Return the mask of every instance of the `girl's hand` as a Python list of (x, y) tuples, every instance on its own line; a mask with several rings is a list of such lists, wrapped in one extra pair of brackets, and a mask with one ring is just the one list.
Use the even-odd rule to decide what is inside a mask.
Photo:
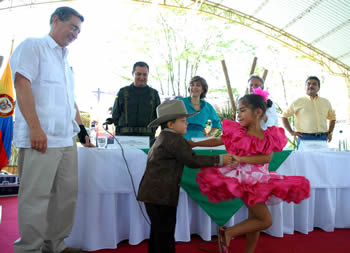
[(232, 155), (230, 154), (224, 154), (223, 159), (224, 157), (224, 164), (231, 164), (232, 162)]
[(240, 157), (236, 155), (232, 154), (233, 161), (237, 163), (237, 164), (240, 163)]
[(232, 164), (234, 167), (235, 167), (239, 165), (239, 162), (234, 160), (233, 159)]

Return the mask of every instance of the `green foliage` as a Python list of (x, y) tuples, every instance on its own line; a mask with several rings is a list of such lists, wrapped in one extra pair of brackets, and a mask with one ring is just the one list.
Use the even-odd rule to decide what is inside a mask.
[[(225, 88), (212, 88), (210, 91), (210, 93), (218, 92), (227, 94), (228, 90)], [(232, 92), (234, 97), (238, 98), (240, 96), (237, 88), (232, 88)]]
[[(215, 108), (217, 114), (221, 122), (225, 119), (232, 119), (232, 117), (235, 113), (233, 109), (230, 105), (231, 104), (227, 104), (226, 106), (220, 108), (216, 107)], [(221, 129), (218, 131), (216, 131), (215, 136), (215, 137), (219, 137), (220, 136), (222, 132)]]
[(231, 119), (232, 117), (235, 113), (232, 107), (228, 104), (227, 105), (221, 108), (216, 108), (216, 111), (219, 118), (222, 123), (223, 119)]
[[(288, 138), (288, 142), (286, 146), (286, 147), (294, 149), (298, 148), (297, 147), (297, 137), (296, 139), (293, 135), (292, 137)], [(294, 116), (288, 119), (289, 123), (290, 124), (292, 129), (294, 128), (295, 124), (295, 118)]]
[(80, 114), (83, 125), (87, 128), (90, 128), (90, 113), (86, 112), (80, 111)]
[[(288, 138), (288, 141), (286, 147), (293, 149), (296, 149), (297, 147), (297, 139), (294, 137), (292, 136)], [(276, 107), (276, 112), (278, 115), (282, 115), (283, 111), (279, 105), (278, 104), (274, 102)], [(294, 116), (288, 119), (288, 120), (291, 127), (293, 129), (295, 125), (295, 118)]]
[[(219, 62), (237, 40), (225, 39), (224, 34), (231, 26), (218, 21), (212, 17), (203, 15), (194, 15), (190, 11), (178, 9), (159, 9), (158, 14), (154, 16), (153, 24), (146, 26), (142, 23), (130, 25), (130, 30), (135, 31), (143, 38), (142, 42), (136, 46), (136, 50), (141, 52), (154, 61), (152, 64), (156, 69), (152, 69), (152, 77), (159, 82), (162, 95), (178, 95), (187, 96), (187, 89), (189, 81), (192, 77), (196, 75), (200, 65), (205, 64), (207, 65), (213, 62)], [(126, 79), (125, 75), (121, 74), (122, 79)]]
[(132, 77), (131, 79), (130, 76), (127, 76), (121, 75), (119, 76), (128, 83), (132, 83), (133, 81)]

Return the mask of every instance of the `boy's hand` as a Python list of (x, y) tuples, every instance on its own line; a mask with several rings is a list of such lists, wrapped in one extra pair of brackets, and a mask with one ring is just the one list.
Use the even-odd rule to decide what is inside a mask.
[(192, 148), (195, 147), (196, 147), (196, 143), (191, 140), (187, 140), (189, 144), (190, 144)]
[(231, 164), (232, 162), (232, 155), (230, 154), (224, 154), (223, 159), (224, 157), (224, 164)]
[(233, 166), (236, 166), (240, 163), (237, 161), (233, 160), (232, 163)]
[(237, 165), (240, 161), (240, 157), (236, 155), (233, 155), (232, 153), (232, 158), (234, 162), (236, 162)]

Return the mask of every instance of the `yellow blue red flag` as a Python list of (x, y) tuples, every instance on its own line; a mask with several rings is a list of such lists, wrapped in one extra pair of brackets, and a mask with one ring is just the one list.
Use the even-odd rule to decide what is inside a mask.
[(8, 62), (4, 71), (2, 77), (0, 81), (0, 169), (7, 165), (10, 158), (11, 152), (11, 148), (13, 128), (13, 114), (15, 106), (14, 98), (13, 93), (13, 85), (10, 64), (9, 66), (9, 62)]

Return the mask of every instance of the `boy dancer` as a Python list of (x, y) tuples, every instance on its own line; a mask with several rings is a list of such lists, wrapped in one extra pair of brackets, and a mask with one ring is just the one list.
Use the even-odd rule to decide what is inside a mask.
[(171, 253), (175, 253), (175, 241), (174, 237), (176, 221), (176, 215), (181, 177), (185, 165), (191, 168), (196, 168), (212, 166), (217, 166), (233, 162), (231, 154), (209, 156), (203, 155), (196, 155), (187, 141), (182, 137), (186, 132), (187, 124), (186, 118), (194, 115), (197, 113), (188, 114), (182, 100), (171, 100), (160, 104), (157, 108), (157, 119), (151, 122), (147, 127), (155, 127), (160, 125), (162, 130), (148, 154), (146, 169), (140, 184), (137, 199), (141, 201), (145, 202), (145, 207), (151, 222), (151, 227), (148, 252), (153, 253), (167, 252)]

